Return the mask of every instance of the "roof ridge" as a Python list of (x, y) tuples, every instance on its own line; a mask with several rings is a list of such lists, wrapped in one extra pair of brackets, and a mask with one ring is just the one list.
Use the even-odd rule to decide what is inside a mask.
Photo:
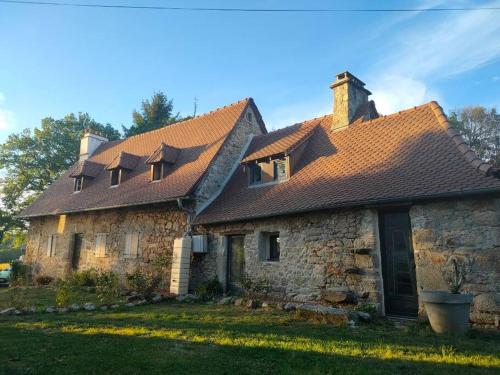
[(449, 122), (446, 116), (443, 111), (442, 107), (435, 101), (431, 101), (428, 105), (432, 110), (437, 119), (439, 124), (446, 130), (446, 134), (452, 139), (454, 143), (465, 158), (474, 168), (487, 175), (489, 175), (492, 170), (493, 166), (479, 158), (466, 142), (461, 135)]
[(122, 139), (124, 141), (149, 134), (158, 131), (162, 130), (167, 127), (178, 125), (182, 125), (183, 124), (209, 115), (224, 109), (235, 106), (245, 101), (249, 102), (254, 100), (250, 97), (247, 97), (232, 103), (225, 105), (221, 107), (218, 107), (210, 111), (194, 117), (169, 124), (163, 126), (159, 128), (151, 130), (150, 131), (138, 134)]

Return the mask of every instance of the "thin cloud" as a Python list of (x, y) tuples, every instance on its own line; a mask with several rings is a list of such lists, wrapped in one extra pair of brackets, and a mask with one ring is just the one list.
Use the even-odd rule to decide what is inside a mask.
[[(370, 76), (378, 77), (372, 86), (375, 99), (384, 112), (393, 112), (409, 106), (417, 105), (432, 98), (436, 94), (429, 85), (429, 82), (453, 76), (482, 67), (500, 57), (500, 24), (497, 12), (467, 12), (458, 14), (450, 14), (443, 20), (441, 16), (430, 21), (423, 22), (401, 34), (395, 41), (390, 51)], [(500, 0), (483, 5), (489, 7), (495, 7), (500, 6)], [(417, 17), (411, 21), (416, 24)]]

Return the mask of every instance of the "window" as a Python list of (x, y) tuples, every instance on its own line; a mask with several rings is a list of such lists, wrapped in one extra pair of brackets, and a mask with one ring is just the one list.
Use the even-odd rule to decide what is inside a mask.
[(122, 175), (121, 169), (113, 169), (112, 171), (111, 169), (110, 184), (112, 186), (117, 186), (120, 184), (121, 178), (121, 173)]
[(151, 180), (154, 181), (158, 181), (162, 179), (163, 175), (163, 163), (155, 163), (151, 165)]
[(274, 178), (272, 178), (276, 181), (281, 181), (285, 180), (287, 176), (286, 169), (286, 161), (284, 160), (277, 160), (275, 161), (274, 162)]
[(82, 190), (83, 182), (83, 176), (79, 177), (76, 177), (74, 183), (74, 192), (80, 192)]
[(262, 172), (261, 167), (257, 164), (253, 164), (251, 165), (250, 166), (250, 184), (257, 184), (261, 183), (262, 179)]
[(47, 251), (47, 256), (49, 257), (53, 257), (55, 256), (56, 248), (57, 236), (52, 234), (48, 236)]
[(251, 122), (253, 118), (252, 113), (250, 112), (248, 112), (246, 116), (248, 121)]
[(94, 253), (96, 257), (106, 257), (107, 255), (107, 251), (106, 244), (107, 234), (105, 233), (98, 233), (100, 234), (96, 234), (95, 240), (95, 244)]
[(265, 261), (274, 262), (279, 261), (280, 257), (280, 236), (279, 232), (263, 232), (260, 237), (259, 246), (260, 250), (259, 251), (259, 256), (261, 261)]
[(125, 257), (130, 258), (137, 258), (139, 254), (139, 232), (132, 232), (126, 234), (125, 245)]
[(280, 240), (279, 233), (274, 233), (269, 235), (269, 252), (268, 261), (279, 261), (280, 255)]

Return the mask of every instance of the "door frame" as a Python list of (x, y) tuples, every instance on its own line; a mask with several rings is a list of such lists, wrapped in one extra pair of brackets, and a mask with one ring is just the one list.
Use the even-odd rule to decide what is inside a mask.
[(244, 247), (245, 239), (245, 234), (241, 233), (233, 233), (226, 235), (226, 246), (227, 250), (226, 257), (226, 283), (225, 281), (226, 286), (226, 290), (240, 291), (238, 290), (244, 288), (239, 288), (234, 286), (231, 281), (231, 267), (232, 245), (232, 238), (237, 237), (241, 237), (243, 241), (243, 273), (245, 270), (245, 245)]
[[(377, 221), (377, 244), (379, 249), (381, 277), (382, 307), (383, 315), (392, 315), (404, 317), (417, 317), (419, 306), (419, 299), (417, 283), (416, 263), (412, 237), (412, 229), (410, 211), (411, 206), (391, 206), (391, 207), (378, 208)], [(408, 243), (411, 263), (410, 266), (410, 272), (413, 278), (413, 285), (415, 296), (415, 300), (416, 315), (391, 314), (388, 310), (387, 306), (388, 300), (386, 284), (387, 280), (385, 266), (384, 267), (386, 253), (383, 230), (384, 230), (382, 215), (391, 213), (405, 213), (408, 218)]]

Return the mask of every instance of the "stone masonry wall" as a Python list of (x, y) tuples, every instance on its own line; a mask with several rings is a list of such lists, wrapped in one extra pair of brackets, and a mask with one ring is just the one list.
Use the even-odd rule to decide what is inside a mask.
[[(494, 324), (496, 317), (500, 316), (500, 198), (495, 199), (484, 199), (452, 201), (417, 205), (413, 206), (410, 212), (412, 227), (413, 246), (415, 255), (417, 279), (417, 290), (448, 290), (448, 285), (445, 279), (452, 269), (451, 259), (455, 258), (461, 262), (465, 262), (470, 272), (465, 279), (463, 290), (471, 292), (474, 296), (471, 321), (482, 324)], [(420, 309), (423, 314), (423, 307), (420, 301)]]
[[(245, 273), (253, 280), (267, 280), (271, 286), (273, 295), (278, 298), (301, 301), (310, 301), (319, 300), (323, 294), (332, 291), (352, 292), (359, 298), (374, 303), (381, 303), (381, 276), (379, 262), (379, 251), (376, 240), (377, 214), (375, 210), (361, 209), (306, 214), (295, 216), (267, 219), (251, 222), (212, 226), (207, 228), (200, 227), (196, 228), (198, 232), (209, 231), (209, 254), (200, 255), (193, 267), (191, 283), (195, 284), (201, 280), (212, 278), (218, 274), (224, 276), (224, 271), (220, 272), (221, 265), (227, 255), (224, 250), (224, 235), (229, 233), (238, 234), (245, 234)], [(279, 262), (262, 261), (260, 254), (262, 243), (260, 239), (263, 232), (279, 232), (281, 253)]]
[[(83, 241), (79, 265), (79, 269), (95, 268), (114, 271), (122, 275), (137, 268), (149, 271), (155, 271), (161, 274), (167, 285), (170, 279), (170, 264), (174, 238), (181, 236), (186, 229), (186, 214), (178, 210), (176, 205), (166, 204), (148, 208), (132, 208), (90, 212), (54, 217), (39, 218), (31, 220), (26, 253), (26, 259), (28, 263), (32, 264), (36, 273), (58, 277), (63, 277), (70, 270), (71, 264), (72, 240), (75, 233), (83, 233)], [(139, 232), (139, 255), (135, 258), (128, 258), (124, 256), (126, 234), (130, 232)], [(107, 233), (106, 248), (107, 256), (98, 258), (95, 253), (96, 233)], [(57, 234), (55, 255), (51, 257), (47, 256), (47, 247), (48, 237), (52, 234)]]
[[(226, 140), (224, 145), (215, 159), (210, 166), (207, 173), (200, 183), (195, 193), (197, 197), (198, 207), (211, 198), (222, 186), (225, 180), (228, 176), (234, 164), (238, 162), (242, 151), (251, 136), (261, 134), (262, 132), (258, 122), (258, 118), (251, 107), (248, 107), (246, 111), (241, 118), (230, 135)], [(247, 118), (250, 113), (251, 119)]]

